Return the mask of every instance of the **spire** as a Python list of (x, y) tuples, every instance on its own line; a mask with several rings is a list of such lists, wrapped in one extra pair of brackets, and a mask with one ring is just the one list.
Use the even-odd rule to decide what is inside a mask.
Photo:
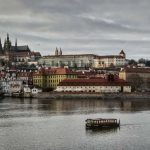
[(62, 51), (60, 47), (59, 55), (62, 55)]
[(55, 55), (58, 55), (58, 50), (56, 46)]
[(2, 50), (1, 37), (0, 39), (0, 50)]
[(11, 48), (11, 41), (9, 39), (9, 34), (7, 32), (7, 38), (5, 39), (4, 46), (4, 52), (5, 54), (10, 52)]
[(6, 38), (4, 41), (4, 50), (6, 46)]
[(1, 37), (0, 39), (0, 54), (4, 53), (3, 52), (1, 41)]
[(15, 47), (17, 47), (17, 38), (15, 42)]
[(16, 37), (15, 46), (15, 51), (17, 51), (17, 39)]
[(9, 41), (9, 34), (7, 32), (7, 41)]

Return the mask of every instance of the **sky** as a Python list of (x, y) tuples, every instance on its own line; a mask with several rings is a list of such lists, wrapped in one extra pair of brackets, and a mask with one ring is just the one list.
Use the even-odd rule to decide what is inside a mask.
[(0, 35), (2, 43), (4, 42), (7, 32), (9, 35), (13, 45), (14, 45), (16, 37), (18, 41), (18, 45), (29, 45), (30, 49), (34, 51), (40, 51), (42, 55), (53, 55), (56, 47), (60, 48), (61, 47), (63, 51), (63, 54), (78, 54), (83, 53), (103, 55), (115, 55), (119, 53), (122, 48), (126, 52), (127, 58), (132, 59), (130, 58), (137, 59), (141, 58), (150, 59), (150, 53), (150, 0), (0, 0)]

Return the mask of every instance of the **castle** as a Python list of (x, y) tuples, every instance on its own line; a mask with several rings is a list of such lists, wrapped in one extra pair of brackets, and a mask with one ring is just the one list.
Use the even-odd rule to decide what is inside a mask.
[(56, 46), (55, 53), (56, 54), (52, 55), (44, 56), (38, 60), (38, 63), (42, 65), (45, 64), (46, 66), (55, 67), (61, 67), (65, 66), (71, 68), (76, 68), (74, 67), (81, 68), (106, 68), (114, 66), (117, 67), (121, 67), (125, 65), (126, 63), (126, 55), (124, 51), (122, 49), (118, 55), (109, 55), (101, 56), (93, 54), (76, 54), (64, 55), (61, 48), (59, 50)]
[(3, 60), (9, 62), (26, 62), (32, 58), (35, 57), (41, 57), (41, 54), (38, 52), (31, 52), (30, 47), (29, 49), (28, 45), (18, 46), (17, 43), (17, 38), (15, 44), (14, 46), (13, 46), (10, 40), (9, 35), (8, 33), (7, 36), (4, 42), (4, 46), (2, 46), (1, 38), (0, 41), (0, 60)]

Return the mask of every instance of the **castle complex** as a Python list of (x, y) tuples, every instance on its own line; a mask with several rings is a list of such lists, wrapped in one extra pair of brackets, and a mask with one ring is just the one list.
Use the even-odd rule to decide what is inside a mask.
[(53, 68), (58, 67), (76, 68), (83, 69), (93, 68), (96, 69), (102, 68), (117, 67), (121, 67), (125, 65), (126, 63), (126, 55), (123, 50), (117, 55), (109, 55), (101, 56), (93, 54), (73, 54), (67, 55), (63, 54), (63, 52), (61, 48), (57, 49), (59, 48), (56, 47), (54, 55), (50, 55), (41, 57), (41, 54), (38, 52), (33, 52), (29, 49), (28, 45), (20, 46), (18, 46), (17, 41), (17, 39), (14, 46), (13, 46), (11, 42), (8, 33), (3, 45), (2, 47), (1, 38), (0, 40), (0, 58), (1, 62), (3, 60), (6, 62), (15, 62), (15, 64), (18, 64), (26, 62), (34, 61), (34, 60), (38, 61), (38, 64)]
[(47, 66), (54, 67), (62, 67), (66, 66), (70, 68), (75, 68), (75, 67), (84, 69), (85, 68), (105, 68), (114, 66), (117, 67), (121, 67), (125, 65), (126, 63), (126, 56), (123, 50), (117, 55), (110, 55), (102, 56), (91, 54), (79, 54), (63, 55), (62, 53), (62, 49), (60, 48), (61, 49), (56, 48), (55, 53), (55, 55), (52, 55), (44, 56), (40, 59), (39, 60), (39, 64), (43, 65), (43, 64)]

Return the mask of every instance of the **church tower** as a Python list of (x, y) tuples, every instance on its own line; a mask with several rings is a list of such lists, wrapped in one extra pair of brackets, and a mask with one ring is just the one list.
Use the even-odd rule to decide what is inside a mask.
[(62, 51), (60, 47), (59, 54), (60, 55), (62, 55)]
[(56, 46), (55, 55), (58, 56), (58, 50)]

